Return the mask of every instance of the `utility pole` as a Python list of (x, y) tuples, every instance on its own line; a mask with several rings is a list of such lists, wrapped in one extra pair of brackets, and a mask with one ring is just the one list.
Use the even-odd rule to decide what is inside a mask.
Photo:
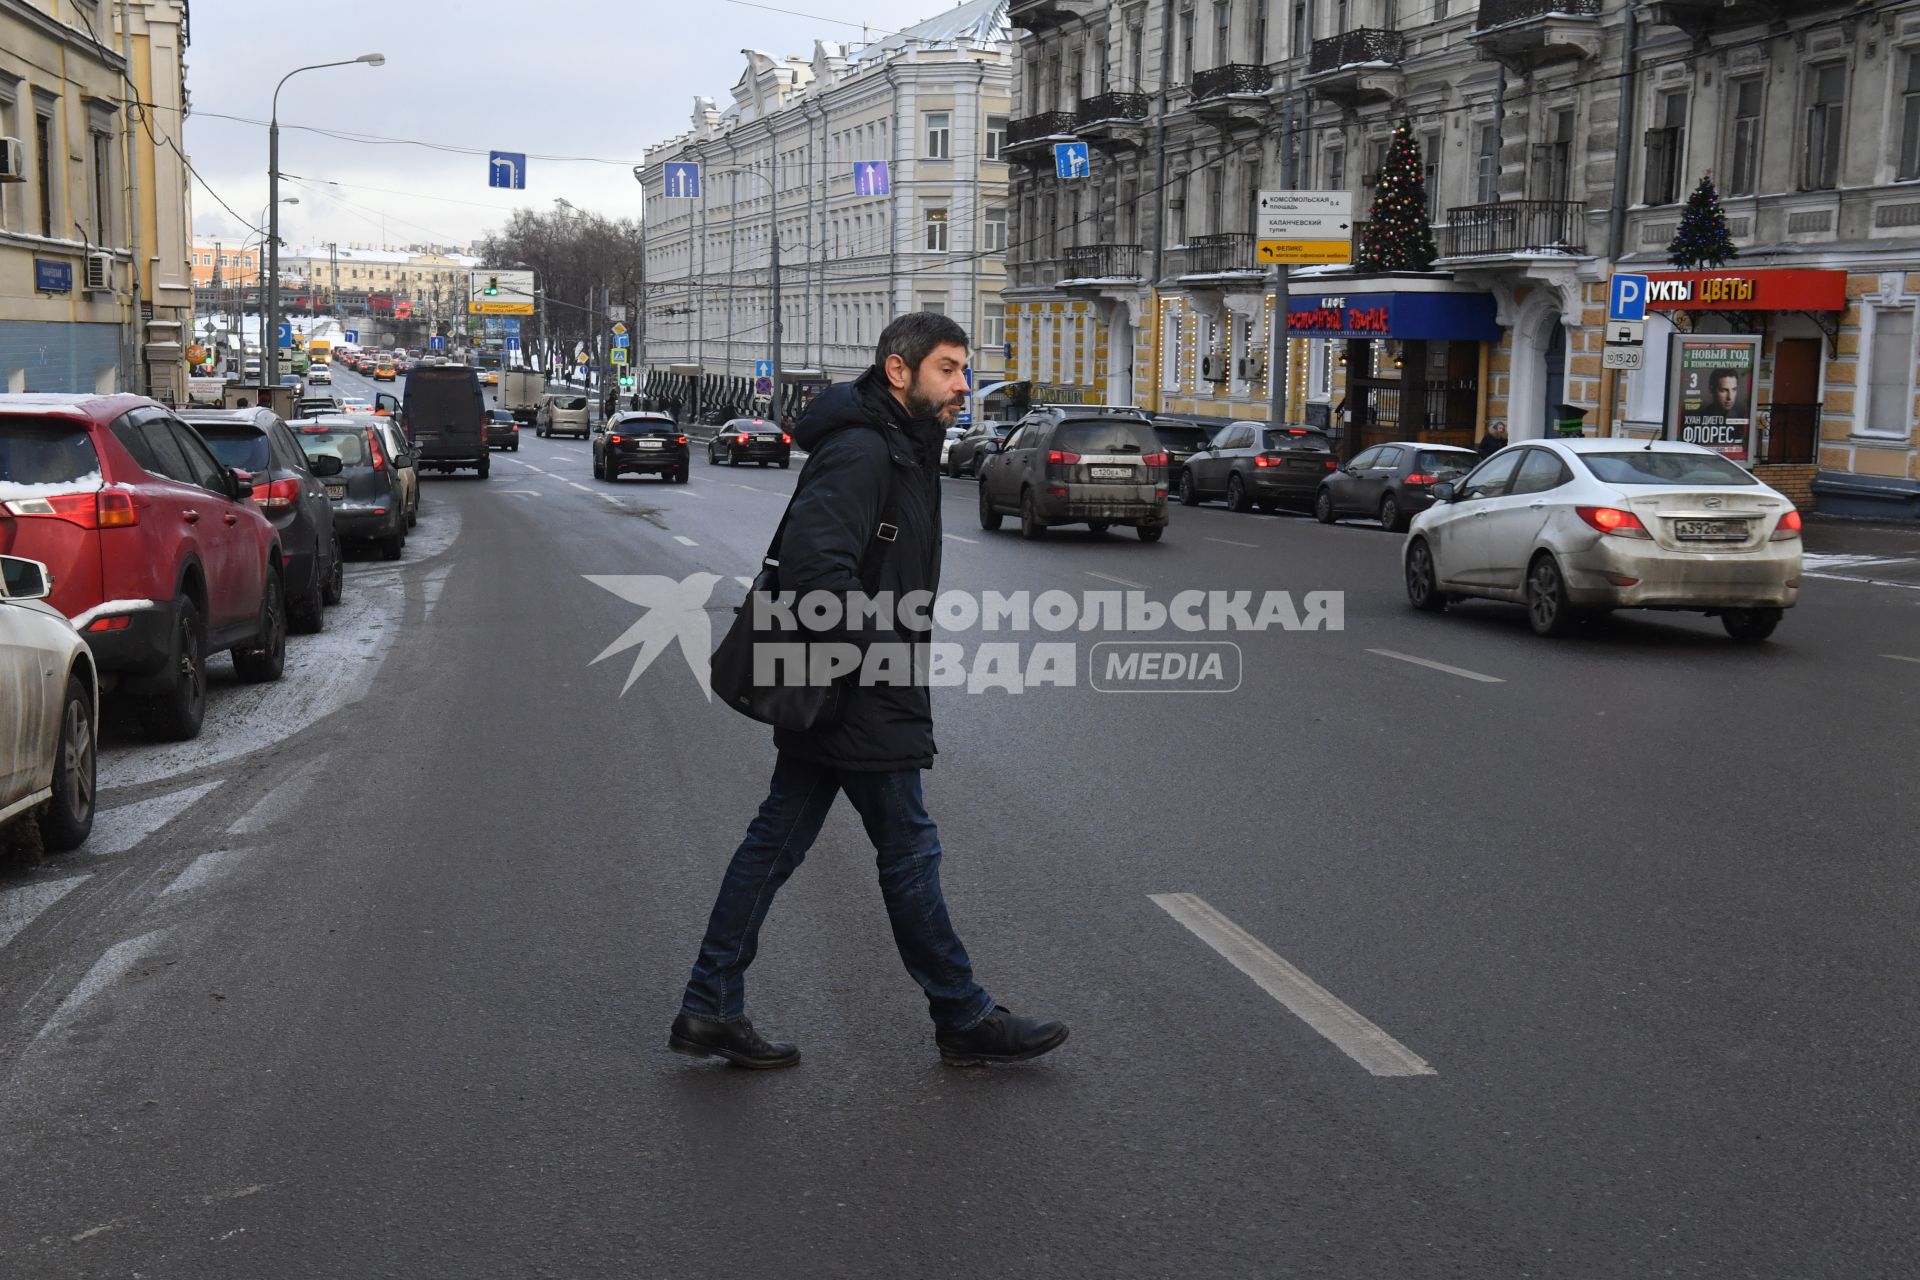
[(772, 393), (769, 404), (769, 417), (776, 423), (781, 422), (783, 325), (782, 312), (779, 211), (778, 206), (778, 150), (775, 144), (770, 153), (770, 212), (772, 344), (771, 353), (772, 379)]

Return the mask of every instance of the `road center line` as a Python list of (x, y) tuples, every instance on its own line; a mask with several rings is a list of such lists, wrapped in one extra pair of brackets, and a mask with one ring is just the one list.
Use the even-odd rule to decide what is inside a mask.
[(1845, 581), (1860, 584), (1920, 591), (1920, 583), (1909, 583), (1839, 574), (1803, 571), (1801, 577), (1826, 580)]
[(1085, 571), (1088, 575), (1101, 580), (1132, 588), (1143, 590), (1150, 589), (1148, 585), (1119, 577), (1092, 571)]
[(1221, 538), (1211, 537), (1207, 537), (1205, 540), (1226, 545), (1230, 545), (1243, 548), (1254, 549), (1258, 549), (1258, 544), (1254, 544)]
[(978, 545), (978, 540), (951, 533), (943, 533), (944, 538), (971, 545)]
[(593, 492), (594, 490), (589, 486), (573, 481), (567, 481), (569, 485), (582, 492)]
[(1505, 683), (1504, 679), (1491, 676), (1412, 655), (1384, 649), (1370, 648), (1367, 652), (1484, 683)]
[(674, 535), (674, 540), (679, 543), (685, 546), (692, 547), (698, 546), (698, 543), (684, 535)]
[(1920, 657), (1916, 657), (1894, 654), (1880, 654), (1881, 657), (1897, 661), (1920, 664)]
[(1438, 1074), (1432, 1066), (1197, 896), (1178, 893), (1147, 895), (1155, 903), (1320, 1034), (1375, 1076), (1404, 1077)]

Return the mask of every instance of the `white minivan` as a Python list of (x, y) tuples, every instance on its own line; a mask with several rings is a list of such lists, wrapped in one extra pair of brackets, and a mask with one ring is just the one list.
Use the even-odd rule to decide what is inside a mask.
[(584, 439), (590, 434), (589, 399), (585, 394), (551, 393), (544, 396), (536, 413), (536, 435), (543, 437), (551, 437), (560, 433), (566, 433)]

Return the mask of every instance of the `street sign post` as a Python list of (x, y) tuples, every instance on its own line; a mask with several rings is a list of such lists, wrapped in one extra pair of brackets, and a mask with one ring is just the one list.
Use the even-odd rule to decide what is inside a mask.
[(609, 350), (609, 362), (614, 365), (624, 365), (628, 363), (628, 349), (623, 347), (615, 347)]
[(276, 345), (280, 348), (285, 349), (292, 347), (292, 338), (293, 328), (290, 322), (282, 321), (276, 326)]
[(1334, 265), (1350, 262), (1352, 254), (1352, 198), (1350, 192), (1263, 190), (1257, 196), (1256, 262), (1275, 265), (1309, 264)]
[(1641, 368), (1644, 348), (1642, 344), (1633, 345), (1608, 345), (1603, 350), (1602, 368), (1614, 370), (1633, 370)]
[(1644, 322), (1647, 302), (1648, 278), (1641, 274), (1614, 274), (1610, 281), (1608, 320), (1615, 321)]
[(535, 313), (534, 295), (535, 291), (534, 273), (529, 270), (514, 270), (488, 268), (470, 273), (469, 315), (496, 316), (529, 316)]
[(1638, 345), (1644, 342), (1645, 321), (1610, 319), (1607, 324), (1605, 341), (1609, 345)]
[(1076, 179), (1089, 177), (1090, 171), (1089, 147), (1085, 141), (1075, 141), (1055, 144), (1054, 148), (1057, 177), (1063, 179)]
[(666, 162), (664, 166), (664, 195), (668, 198), (697, 199), (700, 195), (701, 176), (699, 164), (692, 162)]
[(757, 379), (771, 379), (773, 375), (772, 362), (768, 360), (756, 360), (756, 371), (755, 375)]
[(773, 379), (769, 376), (760, 376), (755, 379), (754, 388), (755, 394), (759, 396), (771, 396), (773, 388)]
[(884, 196), (890, 194), (890, 164), (883, 161), (868, 161), (858, 163), (854, 166), (855, 196)]
[(358, 330), (343, 330), (342, 339), (346, 344), (353, 345), (357, 345), (360, 337)]

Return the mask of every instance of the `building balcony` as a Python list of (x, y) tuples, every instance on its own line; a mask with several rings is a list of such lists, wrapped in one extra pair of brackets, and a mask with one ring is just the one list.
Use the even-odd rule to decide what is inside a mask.
[(1136, 284), (1142, 281), (1142, 246), (1135, 244), (1095, 244), (1066, 247), (1059, 284), (1063, 287), (1095, 287), (1119, 284)]
[(1082, 16), (1073, 0), (1012, 0), (1007, 9), (1010, 26), (1038, 34)]
[(1443, 258), (1477, 258), (1554, 253), (1577, 255), (1586, 254), (1584, 214), (1579, 202), (1519, 200), (1448, 208), (1448, 225), (1440, 229)]
[(1228, 232), (1194, 236), (1185, 245), (1167, 250), (1168, 274), (1186, 281), (1227, 276), (1263, 275), (1266, 270), (1255, 263), (1255, 238), (1251, 232)]
[(1139, 146), (1143, 142), (1150, 100), (1147, 94), (1128, 92), (1107, 92), (1083, 100), (1075, 117), (1077, 136), (1095, 145), (1108, 149)]
[(1272, 74), (1266, 66), (1251, 64), (1228, 64), (1197, 72), (1190, 83), (1190, 100), (1195, 114), (1216, 124), (1255, 123), (1268, 117), (1271, 109), (1266, 95), (1272, 84)]
[[(1817, 0), (1666, 0), (1646, 6), (1644, 11), (1650, 23), (1678, 28), (1697, 41), (1703, 41), (1707, 35), (1744, 26), (1773, 24), (1800, 15), (1832, 11), (1836, 6)], [(1587, 6), (1568, 3), (1563, 8), (1584, 13)], [(1591, 0), (1596, 11), (1599, 2)]]
[[(1483, 56), (1523, 73), (1554, 62), (1596, 58), (1601, 48), (1600, 15), (1602, 0), (1481, 0), (1472, 39)], [(1723, 12), (1716, 0), (1711, 12)]]
[(1400, 94), (1403, 78), (1401, 67), (1405, 51), (1405, 39), (1399, 31), (1371, 28), (1361, 28), (1312, 42), (1305, 84), (1321, 95), (1349, 105), (1395, 98)]
[(1003, 155), (1010, 160), (1032, 165), (1050, 165), (1054, 162), (1052, 148), (1055, 143), (1076, 140), (1077, 117), (1075, 112), (1053, 111), (1015, 119), (1009, 123)]

